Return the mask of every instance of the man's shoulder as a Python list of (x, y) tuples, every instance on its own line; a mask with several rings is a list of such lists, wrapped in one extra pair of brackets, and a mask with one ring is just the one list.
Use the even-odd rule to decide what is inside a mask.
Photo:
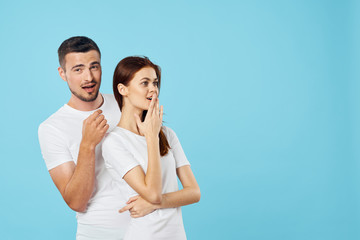
[(51, 115), (39, 125), (39, 128), (45, 128), (49, 126), (56, 126), (57, 124), (57, 122), (61, 121), (66, 115), (66, 113), (65, 106), (62, 106), (55, 112)]
[(107, 94), (101, 93), (102, 95), (107, 101), (116, 102), (116, 100), (113, 94)]
[(44, 121), (39, 125), (39, 132), (42, 131), (50, 131), (63, 132), (67, 132), (71, 130), (79, 124), (79, 122), (82, 123), (82, 118), (83, 116), (67, 105), (66, 104), (61, 107)]

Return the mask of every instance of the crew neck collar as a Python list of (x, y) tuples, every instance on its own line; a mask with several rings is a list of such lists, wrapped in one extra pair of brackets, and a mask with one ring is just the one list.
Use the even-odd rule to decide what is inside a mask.
[(84, 111), (76, 109), (70, 106), (66, 103), (65, 105), (64, 103), (64, 108), (74, 112), (81, 113), (86, 113), (86, 114), (94, 112), (99, 109), (102, 109), (103, 107), (106, 103), (106, 99), (104, 95), (100, 93), (103, 99), (103, 101), (100, 107), (93, 110), (88, 111)]
[(115, 129), (117, 129), (121, 131), (123, 131), (127, 133), (131, 133), (129, 134), (134, 135), (141, 138), (145, 138), (145, 136), (140, 135), (133, 132), (125, 128), (118, 126), (117, 125)]

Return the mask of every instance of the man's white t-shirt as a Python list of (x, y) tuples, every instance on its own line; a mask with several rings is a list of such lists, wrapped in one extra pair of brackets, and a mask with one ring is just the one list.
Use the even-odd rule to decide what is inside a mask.
[[(52, 115), (39, 126), (38, 135), (42, 154), (48, 170), (50, 170), (66, 162), (72, 161), (76, 164), (79, 151), (79, 148), (82, 137), (82, 131), (83, 121), (91, 115), (96, 110), (90, 111), (79, 111), (66, 104)], [(121, 191), (107, 171), (104, 165), (104, 161), (102, 157), (101, 149), (102, 141), (97, 146), (95, 152), (95, 186), (91, 197), (88, 203), (86, 211), (77, 213), (77, 220), (79, 224), (85, 224), (108, 228), (124, 228), (124, 232), (130, 221), (130, 217), (128, 212), (120, 214), (118, 211), (126, 200), (121, 193)], [(121, 114), (117, 103), (113, 95), (107, 94), (102, 94), (104, 101), (100, 108), (107, 121), (109, 128), (108, 132), (114, 129), (120, 119)]]
[[(102, 147), (102, 152), (106, 167), (117, 183), (119, 188), (127, 198), (138, 195), (123, 179), (124, 175), (130, 170), (139, 165), (140, 165), (146, 174), (148, 159), (146, 138), (136, 134), (123, 128), (117, 127), (105, 137)], [(132, 218), (124, 239), (139, 240), (164, 239), (181, 240), (186, 239), (180, 207), (176, 208), (159, 209), (143, 217), (137, 218)], [(179, 141), (173, 130), (167, 127), (162, 128), (171, 148), (168, 154), (160, 158), (161, 163), (162, 177), (162, 193), (174, 192), (178, 190), (178, 186), (176, 169), (189, 164)]]

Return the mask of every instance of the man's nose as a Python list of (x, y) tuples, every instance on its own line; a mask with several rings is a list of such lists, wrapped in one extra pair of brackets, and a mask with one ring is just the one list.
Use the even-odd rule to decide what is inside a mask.
[(92, 81), (93, 79), (93, 74), (91, 70), (90, 69), (86, 69), (84, 75), (86, 76), (84, 76), (86, 81)]

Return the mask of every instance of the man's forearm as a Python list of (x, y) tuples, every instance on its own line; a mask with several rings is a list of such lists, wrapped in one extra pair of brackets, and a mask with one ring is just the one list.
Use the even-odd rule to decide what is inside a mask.
[(93, 191), (95, 179), (95, 147), (89, 146), (84, 145), (86, 144), (81, 144), (80, 146), (78, 158), (74, 173), (67, 185), (64, 194), (64, 199), (70, 208), (78, 212), (82, 212), (86, 210), (87, 203), (91, 197)]

